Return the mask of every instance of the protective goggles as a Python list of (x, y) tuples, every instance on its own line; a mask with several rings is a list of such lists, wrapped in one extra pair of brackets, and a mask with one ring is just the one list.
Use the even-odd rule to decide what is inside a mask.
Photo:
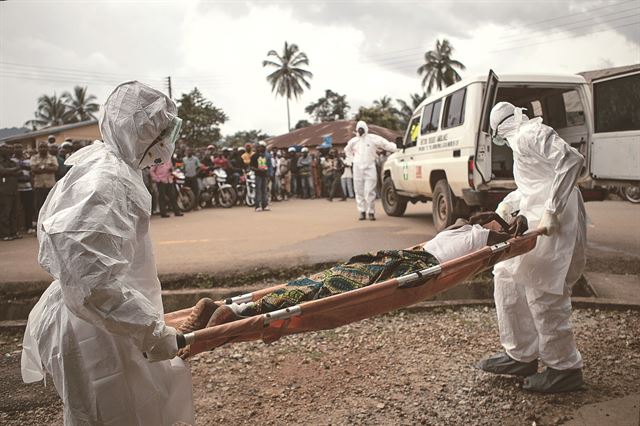
[(514, 114), (510, 114), (502, 119), (496, 126), (491, 135), (492, 139), (492, 143), (498, 146), (502, 146), (507, 144), (507, 139), (504, 138), (498, 135), (498, 130), (499, 126), (507, 120), (512, 117), (514, 117)]

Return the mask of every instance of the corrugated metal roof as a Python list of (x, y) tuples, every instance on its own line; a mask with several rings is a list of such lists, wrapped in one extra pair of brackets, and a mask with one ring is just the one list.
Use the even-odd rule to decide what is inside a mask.
[(87, 126), (94, 125), (98, 124), (98, 120), (88, 120), (82, 122), (72, 123), (59, 126), (50, 127), (34, 131), (19, 134), (3, 138), (0, 138), (0, 142), (10, 142), (15, 140), (19, 140), (27, 138), (35, 138), (39, 136), (58, 133), (75, 128)]
[[(349, 140), (355, 136), (356, 121), (352, 120), (339, 120), (337, 121), (325, 122), (294, 130), (288, 133), (270, 138), (265, 141), (268, 145), (277, 148), (286, 148), (295, 145), (314, 147), (322, 144), (324, 136), (331, 136), (333, 146), (340, 145), (346, 145)], [(367, 123), (370, 133), (381, 136), (393, 143), (397, 137), (402, 135), (398, 132), (382, 127), (373, 124)]]

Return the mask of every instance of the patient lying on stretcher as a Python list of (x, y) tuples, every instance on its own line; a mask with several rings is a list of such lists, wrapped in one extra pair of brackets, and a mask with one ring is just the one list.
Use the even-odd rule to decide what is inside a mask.
[[(469, 221), (460, 219), (453, 225), (435, 236), (432, 240), (407, 250), (386, 250), (354, 256), (346, 262), (310, 276), (299, 278), (288, 283), (283, 287), (265, 295), (258, 300), (249, 303), (224, 305), (209, 299), (201, 299), (192, 310), (191, 315), (177, 329), (182, 333), (188, 333), (192, 331), (233, 321), (246, 317), (263, 314), (294, 306), (307, 301), (315, 300), (342, 293), (428, 268), (476, 251), (485, 246), (492, 245), (505, 241), (513, 236), (523, 234), (527, 229), (526, 218), (518, 216), (511, 225), (506, 224), (500, 217), (493, 213), (482, 213), (472, 217)], [(186, 358), (189, 354), (189, 349), (181, 351), (180, 355)]]

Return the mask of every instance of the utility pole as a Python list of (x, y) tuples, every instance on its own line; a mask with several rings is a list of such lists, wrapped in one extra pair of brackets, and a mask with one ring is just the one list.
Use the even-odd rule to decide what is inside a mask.
[(171, 78), (172, 77), (168, 76), (166, 78), (168, 90), (169, 99), (170, 97), (172, 100), (172, 87)]

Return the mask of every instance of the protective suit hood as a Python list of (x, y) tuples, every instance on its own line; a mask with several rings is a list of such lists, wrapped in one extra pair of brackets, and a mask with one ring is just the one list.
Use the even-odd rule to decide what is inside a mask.
[(368, 128), (367, 123), (361, 120), (357, 122), (356, 128), (356, 132), (357, 134), (357, 130), (361, 128), (364, 130), (364, 135), (368, 134)]
[(172, 122), (177, 116), (177, 108), (174, 102), (161, 92), (139, 82), (135, 81), (127, 81), (116, 87), (105, 103), (103, 111), (99, 121), (99, 127), (105, 146), (111, 151), (131, 166), (137, 168), (146, 150), (154, 141)]
[(490, 115), (490, 125), (495, 135), (506, 140), (510, 148), (514, 151), (518, 152), (517, 137), (518, 132), (525, 129), (521, 127), (529, 125), (536, 125), (542, 122), (542, 118), (538, 117), (531, 120), (523, 113), (526, 109), (517, 107), (507, 102), (500, 102), (492, 108)]

